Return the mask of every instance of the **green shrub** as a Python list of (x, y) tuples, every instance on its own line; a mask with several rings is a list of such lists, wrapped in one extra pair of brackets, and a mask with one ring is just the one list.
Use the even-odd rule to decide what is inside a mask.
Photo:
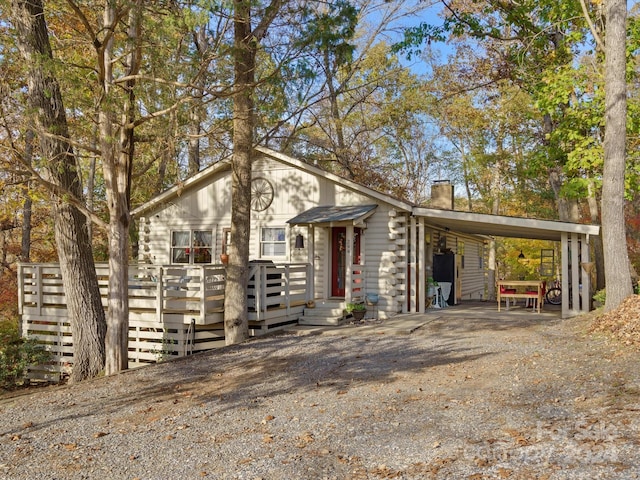
[(366, 311), (366, 305), (363, 303), (358, 303), (352, 302), (354, 303), (347, 303), (345, 309), (347, 313), (352, 313), (358, 311)]
[(35, 339), (29, 339), (21, 338), (18, 331), (17, 322), (8, 321), (0, 322), (0, 387), (6, 389), (15, 388), (23, 383), (26, 370), (29, 365), (36, 365), (48, 362), (50, 359), (50, 352), (46, 351)]
[(605, 305), (606, 293), (606, 289), (602, 289), (598, 291), (592, 296), (593, 300), (597, 302), (601, 305)]

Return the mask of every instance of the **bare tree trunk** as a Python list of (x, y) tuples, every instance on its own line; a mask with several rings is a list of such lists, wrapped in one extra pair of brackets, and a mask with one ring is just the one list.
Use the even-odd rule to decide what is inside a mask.
[(234, 35), (235, 51), (234, 68), (236, 93), (234, 99), (233, 139), (234, 147), (232, 166), (232, 202), (231, 241), (225, 291), (224, 314), (225, 339), (227, 345), (238, 343), (248, 338), (248, 314), (247, 295), (249, 247), (250, 234), (251, 166), (253, 146), (254, 113), (253, 92), (256, 48), (251, 28), (251, 4), (245, 0), (234, 0)]
[(7, 259), (7, 253), (6, 248), (7, 242), (6, 240), (8, 231), (3, 228), (0, 231), (0, 277), (4, 274), (6, 268), (8, 268)]
[[(87, 176), (87, 193), (86, 197), (87, 203), (87, 207), (90, 212), (94, 212), (94, 200), (95, 196), (94, 194), (96, 167), (96, 154), (91, 153), (88, 175)], [(93, 240), (93, 225), (89, 218), (87, 223), (89, 240), (91, 244)], [(95, 151), (98, 145), (98, 127), (94, 128), (93, 144), (92, 146)]]
[(626, 116), (627, 112), (626, 89), (626, 27), (627, 5), (626, 0), (607, 0), (606, 7), (605, 80), (605, 130), (603, 184), (601, 205), (603, 246), (605, 266), (606, 294), (605, 311), (609, 311), (620, 305), (624, 299), (633, 293), (631, 284), (630, 265), (627, 248), (625, 226), (624, 207), (626, 144)]
[(190, 117), (188, 152), (188, 171), (191, 176), (199, 171), (201, 166), (200, 153), (200, 137), (202, 132), (199, 108), (194, 106), (189, 115)]
[[(29, 190), (29, 185), (27, 184), (23, 190), (25, 198), (24, 199), (22, 214), (23, 220), (21, 240), (21, 261), (26, 262), (30, 261), (31, 238), (32, 224), (32, 201)], [(24, 160), (28, 165), (32, 165), (33, 149), (33, 145), (35, 140), (35, 136), (32, 128), (28, 128), (25, 135), (25, 149)]]
[[(605, 288), (605, 278), (604, 274), (605, 270), (602, 240), (602, 236), (598, 236), (591, 238), (591, 242), (593, 253), (593, 257), (595, 261), (596, 280), (594, 285), (595, 291)], [(600, 220), (598, 204), (595, 194), (596, 189), (591, 180), (588, 189), (588, 195), (587, 200), (590, 213), (590, 219), (592, 224), (598, 224)]]
[[(124, 84), (126, 98), (121, 115), (119, 132), (114, 129), (116, 116), (109, 103), (110, 95), (115, 94), (112, 66), (113, 54), (113, 44), (110, 39), (105, 45), (102, 57), (104, 100), (99, 114), (101, 134), (101, 146), (109, 216), (109, 290), (107, 324), (105, 373), (109, 375), (128, 368), (128, 331), (129, 319), (128, 286), (130, 206), (130, 191), (134, 150), (134, 127), (135, 111), (134, 76), (138, 73), (140, 64), (140, 30), (141, 0), (130, 4), (127, 34), (128, 38), (126, 63), (128, 80)], [(104, 26), (108, 29), (115, 29), (116, 7), (113, 3), (106, 3), (104, 15)]]
[[(41, 0), (13, 0), (11, 6), (12, 20), (18, 31), (17, 43), (29, 67), (29, 99), (32, 111), (38, 113), (34, 119), (36, 132), (39, 136), (42, 154), (49, 162), (48, 169), (51, 182), (58, 187), (63, 195), (71, 194), (78, 199), (82, 198), (82, 188), (76, 165), (73, 149), (67, 139), (69, 135), (63, 100), (57, 80), (51, 75), (51, 71), (45, 64), (53, 59)], [(95, 376), (103, 369), (105, 357), (104, 342), (106, 326), (90, 243), (88, 239), (85, 216), (60, 195), (54, 202), (55, 235), (69, 316), (74, 338), (74, 363), (71, 380), (76, 381)]]
[[(198, 172), (201, 167), (200, 139), (202, 134), (202, 123), (205, 111), (203, 104), (203, 93), (206, 86), (206, 76), (203, 74), (199, 74), (195, 81), (195, 87), (192, 94), (194, 102), (189, 114), (189, 132), (188, 155), (188, 173), (192, 175)], [(199, 27), (193, 31), (194, 45), (198, 54), (195, 57), (197, 63), (204, 62), (204, 55), (207, 50), (207, 28), (203, 27)]]
[[(171, 112), (168, 117), (167, 132), (166, 139), (163, 143), (162, 148), (162, 153), (159, 160), (157, 181), (155, 189), (155, 193), (159, 194), (165, 189), (166, 175), (168, 166), (173, 162), (175, 162), (178, 156), (177, 152), (175, 139), (177, 138), (178, 122), (176, 112)], [(189, 167), (189, 174), (196, 174), (199, 169), (191, 172), (191, 167)], [(191, 144), (191, 138), (188, 143)]]
[(461, 144), (458, 149), (461, 155), (462, 160), (461, 164), (462, 166), (464, 182), (465, 186), (465, 190), (467, 198), (467, 207), (469, 212), (473, 212), (472, 193), (470, 183), (470, 177), (469, 160), (463, 145)]
[(563, 183), (559, 166), (550, 170), (549, 175), (549, 183), (555, 198), (558, 211), (558, 218), (562, 221), (570, 221), (571, 214), (569, 205), (567, 199), (561, 196), (561, 190)]
[(340, 111), (338, 97), (339, 93), (334, 86), (334, 82), (333, 69), (330, 60), (329, 50), (325, 50), (323, 53), (324, 66), (326, 78), (326, 83), (329, 90), (329, 96), (331, 116), (334, 122), (334, 126), (336, 135), (335, 152), (336, 158), (338, 162), (351, 180), (355, 177), (351, 163), (351, 161), (348, 157), (348, 150), (345, 141), (343, 120)]
[[(203, 106), (202, 102), (206, 79), (204, 74), (197, 76), (195, 88), (193, 90), (194, 104), (189, 113), (189, 132), (188, 155), (188, 171), (191, 176), (196, 173), (201, 169), (200, 140), (202, 129)], [(201, 61), (202, 55), (206, 50), (206, 29), (201, 27), (194, 32), (194, 44), (198, 53), (196, 58)]]

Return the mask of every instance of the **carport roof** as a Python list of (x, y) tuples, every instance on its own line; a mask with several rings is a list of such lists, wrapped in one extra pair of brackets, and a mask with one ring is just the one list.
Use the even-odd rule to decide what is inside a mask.
[(418, 217), (424, 217), (427, 223), (432, 226), (472, 235), (480, 235), (560, 241), (562, 233), (572, 234), (599, 235), (600, 227), (596, 225), (579, 224), (566, 222), (484, 214), (426, 208), (419, 208), (413, 209), (413, 214)]

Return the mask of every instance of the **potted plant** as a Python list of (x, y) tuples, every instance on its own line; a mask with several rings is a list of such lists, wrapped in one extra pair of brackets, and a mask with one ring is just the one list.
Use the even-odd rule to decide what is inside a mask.
[(355, 320), (359, 321), (363, 319), (365, 315), (366, 311), (366, 305), (363, 303), (359, 303), (351, 302), (347, 304), (345, 309), (347, 314), (351, 314)]

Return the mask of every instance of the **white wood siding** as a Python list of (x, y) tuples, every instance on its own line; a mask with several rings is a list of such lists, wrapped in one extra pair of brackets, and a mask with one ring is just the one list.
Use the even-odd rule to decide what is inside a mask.
[[(286, 222), (294, 216), (316, 206), (378, 204), (375, 213), (366, 220), (362, 257), (365, 267), (365, 293), (377, 293), (379, 297), (378, 311), (381, 319), (408, 309), (407, 295), (411, 293), (408, 288), (409, 218), (408, 213), (327, 178), (280, 162), (264, 155), (253, 163), (253, 178), (263, 177), (272, 184), (274, 191), (273, 201), (263, 212), (252, 211), (250, 259), (260, 259), (260, 228), (265, 227), (285, 227), (287, 235), (287, 248), (285, 257), (268, 258), (277, 262), (314, 262), (314, 295), (316, 300), (330, 296), (330, 227), (321, 225), (313, 227), (314, 258), (309, 259), (309, 230), (303, 226), (289, 226)], [(168, 264), (170, 260), (170, 232), (175, 229), (212, 229), (215, 236), (214, 263), (218, 263), (223, 241), (223, 230), (231, 225), (231, 192), (230, 173), (227, 169), (201, 187), (185, 193), (177, 199), (150, 213), (140, 221), (140, 258), (155, 264)], [(462, 280), (462, 298), (479, 298), (484, 288), (478, 260), (478, 246), (470, 239), (465, 239), (465, 267)], [(305, 249), (294, 250), (295, 236), (300, 233), (305, 238)], [(456, 237), (449, 233), (446, 246), (456, 251)]]
[(462, 281), (462, 290), (461, 294), (462, 300), (472, 300), (486, 299), (485, 284), (485, 273), (486, 269), (482, 260), (483, 254), (483, 241), (465, 238), (463, 240), (465, 244), (464, 268), (461, 273)]

